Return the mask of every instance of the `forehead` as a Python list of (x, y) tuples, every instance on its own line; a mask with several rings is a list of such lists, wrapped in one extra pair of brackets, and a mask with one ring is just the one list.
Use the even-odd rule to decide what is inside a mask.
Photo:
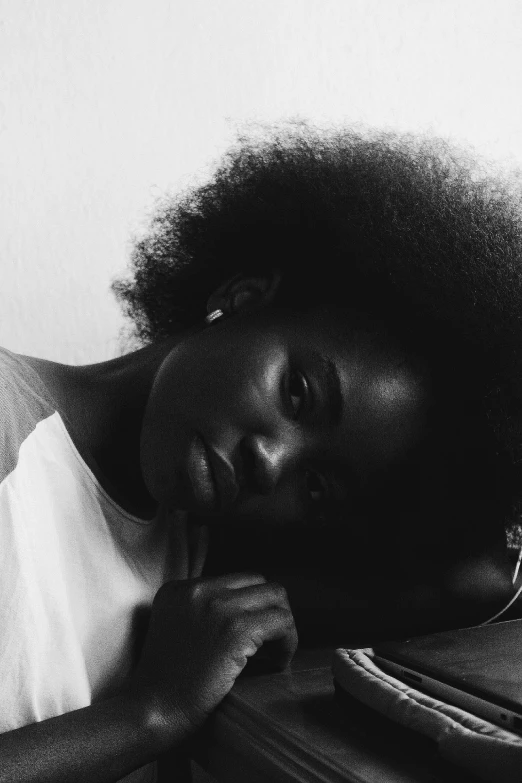
[(331, 308), (316, 308), (297, 314), (282, 317), (287, 321), (287, 333), (296, 344), (304, 349), (309, 348), (336, 358), (338, 362), (347, 364), (362, 378), (372, 377), (376, 383), (375, 390), (377, 397), (385, 399), (391, 402), (405, 393), (403, 382), (415, 380), (425, 386), (428, 382), (428, 374), (415, 355), (382, 323), (371, 320), (363, 314), (351, 309)]

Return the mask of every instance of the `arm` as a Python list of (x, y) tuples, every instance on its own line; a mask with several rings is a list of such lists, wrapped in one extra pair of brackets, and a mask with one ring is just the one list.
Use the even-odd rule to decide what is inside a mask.
[[(129, 694), (124, 694), (94, 705), (12, 731), (0, 735), (0, 783), (11, 783), (15, 780), (21, 783), (63, 783), (73, 780), (79, 783), (111, 783), (153, 760), (161, 750), (157, 728), (154, 724), (154, 717), (138, 699)], [(172, 741), (176, 741), (176, 732), (173, 726)]]
[(165, 584), (158, 592), (153, 604), (150, 623), (141, 658), (128, 689), (119, 695), (98, 704), (0, 735), (0, 783), (60, 783), (74, 780), (80, 783), (111, 783), (168, 751), (180, 746), (197, 730), (229, 691), (248, 660), (264, 642), (270, 641), (275, 663), (284, 667), (292, 657), (297, 641), (292, 617), (285, 592), (279, 585), (267, 583), (263, 577), (250, 574), (234, 574), (214, 579), (200, 579)]

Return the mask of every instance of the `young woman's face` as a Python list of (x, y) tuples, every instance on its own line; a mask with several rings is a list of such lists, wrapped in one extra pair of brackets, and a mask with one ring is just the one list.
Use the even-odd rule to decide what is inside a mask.
[(221, 319), (177, 345), (165, 359), (155, 379), (145, 413), (141, 444), (142, 473), (149, 493), (161, 504), (231, 521), (266, 520), (285, 524), (316, 517), (348, 505), (353, 497), (372, 492), (372, 479), (386, 468), (400, 464), (422, 436), (428, 397), (427, 385), (388, 340), (379, 347), (350, 328), (346, 313), (327, 313), (319, 309), (301, 315), (267, 308)]

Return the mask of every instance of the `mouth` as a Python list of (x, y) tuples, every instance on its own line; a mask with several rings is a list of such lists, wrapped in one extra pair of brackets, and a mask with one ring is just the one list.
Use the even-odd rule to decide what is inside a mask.
[(214, 479), (207, 449), (204, 442), (200, 436), (196, 433), (189, 447), (187, 465), (188, 475), (194, 498), (198, 510), (205, 512), (214, 512), (218, 510), (219, 502), (216, 484)]
[(198, 511), (205, 513), (213, 513), (225, 511), (232, 506), (239, 492), (239, 488), (233, 466), (222, 456), (212, 448), (207, 446), (202, 437), (196, 432), (190, 446), (188, 456), (188, 476)]
[(217, 490), (219, 511), (221, 512), (226, 511), (231, 508), (239, 493), (239, 487), (234, 467), (227, 459), (209, 446), (208, 453), (209, 459), (213, 476)]

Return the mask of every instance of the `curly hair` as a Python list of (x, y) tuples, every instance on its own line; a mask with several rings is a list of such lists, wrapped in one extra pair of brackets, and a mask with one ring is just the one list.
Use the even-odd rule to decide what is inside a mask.
[(522, 480), (518, 472), (522, 457), (522, 196), (518, 175), (502, 176), (442, 140), (347, 128), (320, 130), (305, 122), (289, 122), (240, 135), (207, 183), (160, 201), (146, 235), (134, 244), (130, 279), (115, 280), (113, 289), (134, 326), (136, 337), (145, 344), (203, 320), (208, 296), (220, 283), (236, 274), (279, 269), (283, 274), (278, 303), (299, 309), (321, 304), (358, 309), (383, 323), (431, 366), (437, 393), (447, 404), (440, 409), (469, 420), (468, 433), (479, 430), (504, 497), (510, 497), (511, 509), (522, 490)]

